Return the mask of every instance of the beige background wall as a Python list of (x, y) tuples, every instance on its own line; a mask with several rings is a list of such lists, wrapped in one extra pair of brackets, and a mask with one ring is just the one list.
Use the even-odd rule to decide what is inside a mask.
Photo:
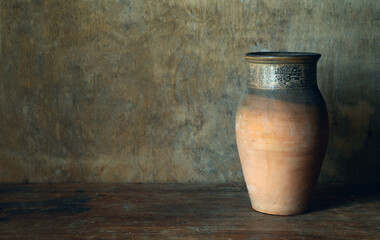
[(166, 1), (0, 1), (0, 182), (230, 182), (243, 181), (235, 140), (234, 123), (235, 110), (245, 83), (247, 69), (243, 57), (244, 52), (264, 50), (310, 51), (324, 54), (319, 63), (318, 83), (328, 105), (331, 129), (329, 147), (321, 175), (320, 182), (379, 182), (380, 153), (379, 104), (380, 2), (376, 0), (346, 1), (245, 1)]

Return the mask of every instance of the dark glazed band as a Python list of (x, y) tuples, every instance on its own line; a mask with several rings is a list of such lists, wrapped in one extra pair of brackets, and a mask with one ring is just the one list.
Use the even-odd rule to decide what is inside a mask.
[(308, 89), (317, 87), (316, 74), (316, 63), (290, 63), (282, 64), (274, 63), (270, 64), (266, 63), (259, 64), (255, 63), (249, 63), (249, 78), (248, 87), (260, 89)]

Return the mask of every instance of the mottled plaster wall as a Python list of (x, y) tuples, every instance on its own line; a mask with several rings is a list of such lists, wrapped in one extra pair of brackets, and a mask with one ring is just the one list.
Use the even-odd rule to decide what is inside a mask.
[(166, 1), (29, 1), (0, 1), (0, 182), (198, 182), (220, 182), (243, 181), (235, 140), (234, 123), (235, 110), (246, 80), (247, 67), (242, 56), (246, 52), (267, 49), (276, 50), (321, 52), (323, 56), (319, 63), (319, 84), (328, 106), (331, 129), (329, 147), (321, 175), (320, 182), (379, 182), (380, 153), (379, 104), (380, 2), (375, 0), (326, 1), (245, 1)]

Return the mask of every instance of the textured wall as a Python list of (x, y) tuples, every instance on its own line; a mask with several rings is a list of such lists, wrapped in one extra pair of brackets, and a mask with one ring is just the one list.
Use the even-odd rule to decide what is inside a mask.
[(119, 182), (186, 181), (225, 182), (243, 180), (235, 142), (234, 121), (235, 110), (245, 83), (247, 68), (243, 58), (244, 52), (264, 50), (312, 51), (324, 54), (319, 63), (319, 85), (329, 108), (331, 130), (329, 146), (320, 180), (324, 182), (380, 182), (377, 175), (380, 164), (379, 68), (380, 38), (379, 20), (380, 2), (376, 0), (350, 1), (244, 1), (66, 1), (24, 1), (0, 1), (0, 182)]

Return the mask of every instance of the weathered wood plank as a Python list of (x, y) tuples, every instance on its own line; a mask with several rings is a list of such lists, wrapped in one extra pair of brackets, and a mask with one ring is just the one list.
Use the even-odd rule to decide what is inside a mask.
[(380, 194), (375, 187), (357, 188), (350, 188), (339, 186), (331, 186), (319, 188), (310, 211), (302, 215), (286, 217), (266, 215), (256, 212), (251, 209), (247, 193), (243, 185), (168, 184), (129, 184), (125, 185), (115, 184), (42, 184), (4, 185), (0, 186), (0, 239), (168, 239), (322, 239), (379, 239), (380, 213)]

